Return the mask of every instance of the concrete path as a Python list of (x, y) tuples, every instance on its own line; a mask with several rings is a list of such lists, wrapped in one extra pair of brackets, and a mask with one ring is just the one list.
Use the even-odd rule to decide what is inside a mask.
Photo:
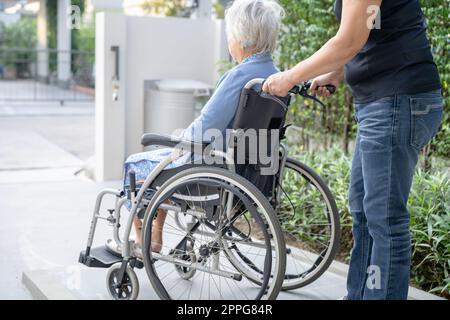
[(93, 97), (73, 90), (62, 89), (55, 85), (41, 83), (33, 80), (0, 80), (0, 101), (25, 100), (64, 100), (93, 101)]
[[(107, 292), (106, 281), (106, 269), (90, 269), (86, 267), (78, 265), (71, 265), (63, 267), (57, 267), (45, 270), (39, 270), (25, 271), (22, 276), (22, 282), (29, 290), (34, 299), (45, 300), (106, 300), (110, 298)], [(281, 291), (277, 299), (286, 300), (337, 300), (346, 294), (345, 285), (348, 266), (338, 262), (334, 262), (327, 272), (320, 278), (311, 284), (303, 288), (291, 291)], [(138, 299), (149, 300), (159, 300), (150, 283), (144, 269), (140, 270), (136, 269), (140, 285), (140, 289)], [(410, 287), (408, 300), (444, 300), (444, 299), (415, 288)]]
[[(90, 269), (82, 267), (72, 266), (63, 268), (56, 268), (49, 270), (40, 270), (23, 273), (23, 283), (29, 288), (34, 298), (39, 299), (65, 299), (69, 300), (78, 299), (101, 300), (110, 299), (106, 286), (106, 269)], [(277, 299), (290, 300), (335, 300), (345, 295), (345, 277), (330, 272), (305, 288), (293, 291), (280, 293)], [(139, 299), (150, 300), (159, 300), (150, 283), (144, 270), (136, 270), (139, 279), (140, 287)], [(184, 281), (180, 279), (177, 281)]]
[(75, 263), (73, 254), (66, 251), (72, 242), (72, 248), (79, 248), (81, 243), (80, 230), (86, 228), (87, 220), (79, 217), (92, 210), (93, 198), (85, 199), (90, 193), (79, 194), (80, 190), (93, 192), (92, 198), (100, 187), (75, 175), (94, 152), (94, 108), (93, 103), (72, 103), (62, 107), (56, 103), (0, 103), (0, 220), (0, 251), (2, 255), (0, 266), (2, 273), (0, 277), (0, 299), (21, 299), (32, 298), (21, 283), (21, 276), (23, 271)]

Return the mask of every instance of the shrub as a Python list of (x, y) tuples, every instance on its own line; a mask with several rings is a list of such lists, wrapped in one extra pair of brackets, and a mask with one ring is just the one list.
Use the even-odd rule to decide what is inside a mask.
[(0, 48), (11, 49), (21, 49), (19, 50), (0, 50), (0, 65), (2, 65), (14, 68), (16, 74), (20, 77), (29, 77), (32, 71), (29, 64), (35, 60), (35, 52), (33, 52), (37, 44), (36, 27), (36, 20), (30, 17), (25, 17), (16, 22), (6, 26), (0, 26), (1, 35), (0, 40)]
[(427, 173), (419, 169), (414, 178), (411, 194), (408, 204), (411, 218), (411, 229), (413, 241), (412, 270), (412, 282), (429, 291), (445, 294), (450, 298), (450, 238), (449, 234), (450, 230), (450, 181), (447, 176), (439, 173), (433, 174)]
[[(437, 169), (428, 172), (418, 169), (413, 180), (413, 184), (408, 204), (411, 218), (412, 253), (411, 283), (427, 291), (437, 293), (450, 298), (450, 180), (447, 174)], [(337, 148), (332, 148), (328, 151), (304, 152), (298, 147), (292, 147), (291, 151), (292, 155), (312, 168), (322, 177), (326, 180), (334, 196), (341, 215), (342, 233), (341, 246), (338, 259), (347, 263), (350, 256), (352, 245), (351, 223), (352, 219), (348, 207), (347, 197), (350, 178), (350, 170), (351, 158)]]

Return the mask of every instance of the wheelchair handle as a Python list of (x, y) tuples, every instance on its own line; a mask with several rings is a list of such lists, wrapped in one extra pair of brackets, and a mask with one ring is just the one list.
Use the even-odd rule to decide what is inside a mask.
[(266, 79), (262, 78), (256, 78), (249, 81), (248, 81), (244, 87), (244, 89), (250, 89), (256, 85), (260, 84), (262, 88), (262, 86), (264, 83)]
[(134, 171), (132, 169), (129, 173), (130, 187), (130, 191), (133, 197), (134, 196), (136, 195), (136, 176)]
[[(304, 95), (310, 88), (312, 83), (311, 81), (307, 81), (302, 84), (294, 86), (289, 92), (295, 94)], [(334, 94), (336, 91), (336, 87), (333, 85), (329, 84), (325, 85), (325, 86), (330, 93), (330, 94)]]
[[(305, 81), (305, 82), (299, 85), (294, 86), (290, 91), (289, 89), (289, 93), (302, 95), (303, 96), (305, 95), (311, 86), (312, 82), (310, 81)], [(256, 85), (261, 85), (261, 88), (266, 80), (267, 79), (261, 78), (256, 78), (249, 81), (248, 81), (244, 87), (244, 89), (250, 89)], [(325, 85), (325, 86), (330, 93), (330, 94), (334, 94), (336, 91), (336, 87), (333, 85), (329, 84)]]

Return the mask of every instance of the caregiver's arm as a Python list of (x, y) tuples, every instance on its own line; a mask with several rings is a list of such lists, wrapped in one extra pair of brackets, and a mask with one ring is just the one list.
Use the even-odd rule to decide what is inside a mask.
[(380, 7), (382, 0), (342, 0), (342, 11), (340, 27), (336, 35), (325, 43), (318, 51), (308, 58), (302, 61), (290, 70), (278, 73), (268, 78), (264, 85), (263, 90), (279, 96), (286, 96), (289, 90), (296, 84), (318, 76), (333, 72), (337, 74), (342, 74), (342, 67), (349, 61), (362, 49), (368, 38), (372, 27), (372, 23), (376, 16), (373, 11), (371, 6)]

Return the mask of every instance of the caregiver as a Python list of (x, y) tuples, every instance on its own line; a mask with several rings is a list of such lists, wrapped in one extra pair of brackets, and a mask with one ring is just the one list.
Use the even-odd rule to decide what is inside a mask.
[(291, 69), (271, 76), (264, 84), (264, 91), (284, 97), (295, 84), (314, 78), (311, 90), (322, 97), (330, 94), (324, 85), (331, 84), (337, 86), (344, 77), (352, 92), (355, 100), (355, 115), (358, 125), (355, 151), (352, 165), (349, 195), (349, 205), (353, 220), (353, 233), (354, 241), (347, 281), (347, 300), (368, 299), (407, 299), (411, 254), (411, 243), (407, 205), (412, 179), (420, 150), (437, 132), (441, 121), (443, 104), (438, 73), (426, 35), (426, 25), (418, 0), (336, 0), (335, 12), (340, 24), (337, 34), (327, 42), (314, 54)]

